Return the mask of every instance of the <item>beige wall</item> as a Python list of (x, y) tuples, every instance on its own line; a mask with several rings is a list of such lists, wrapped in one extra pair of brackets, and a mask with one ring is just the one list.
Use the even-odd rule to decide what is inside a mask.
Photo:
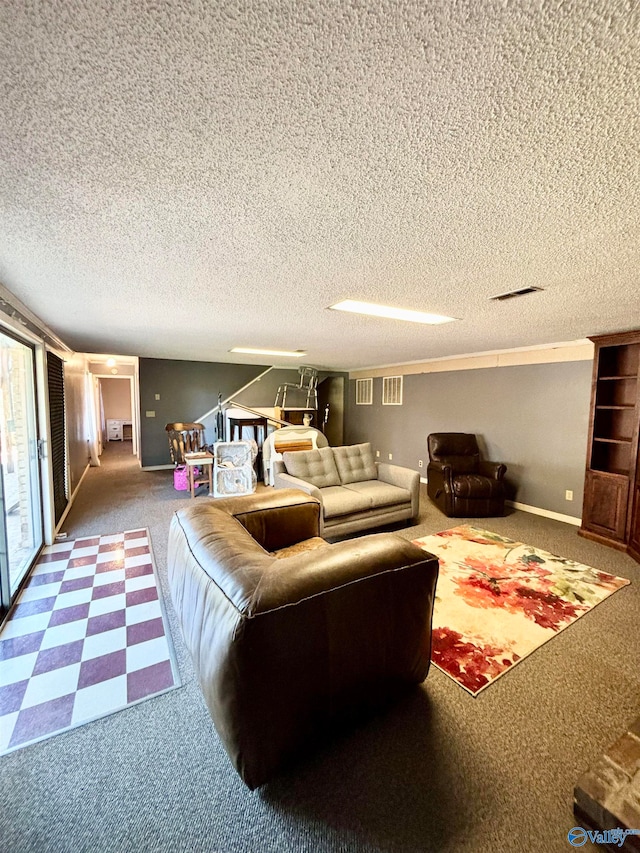
[(131, 384), (128, 379), (106, 378), (100, 379), (105, 420), (111, 419), (124, 420), (131, 420)]

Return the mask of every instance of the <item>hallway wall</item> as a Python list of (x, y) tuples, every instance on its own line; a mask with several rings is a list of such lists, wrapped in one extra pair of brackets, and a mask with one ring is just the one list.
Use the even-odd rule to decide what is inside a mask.
[(129, 379), (107, 378), (101, 378), (100, 383), (102, 395), (104, 414), (105, 419), (130, 420), (132, 415), (131, 408), (131, 384)]

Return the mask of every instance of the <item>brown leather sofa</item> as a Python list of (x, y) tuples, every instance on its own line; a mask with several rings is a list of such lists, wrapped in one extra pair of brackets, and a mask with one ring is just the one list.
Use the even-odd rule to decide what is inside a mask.
[(427, 440), (430, 459), (427, 470), (427, 492), (432, 501), (449, 517), (480, 517), (499, 516), (504, 514), (505, 489), (504, 476), (507, 470), (504, 464), (481, 460), (476, 435), (461, 433), (434, 433), (429, 435)]
[(174, 605), (212, 720), (234, 766), (249, 788), (260, 786), (326, 731), (382, 706), (406, 686), (424, 681), (430, 665), (432, 611), (438, 570), (438, 559), (394, 533), (380, 533), (330, 545), (319, 537), (320, 502), (296, 489), (259, 492), (247, 497), (195, 502), (175, 514), (171, 522), (168, 551), (169, 584)]

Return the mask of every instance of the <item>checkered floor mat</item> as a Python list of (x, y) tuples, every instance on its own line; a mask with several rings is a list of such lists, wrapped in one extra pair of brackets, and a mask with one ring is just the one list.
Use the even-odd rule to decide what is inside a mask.
[(0, 633), (0, 755), (124, 708), (129, 705), (179, 686), (179, 675), (163, 614), (147, 529), (60, 542), (44, 549), (12, 614)]

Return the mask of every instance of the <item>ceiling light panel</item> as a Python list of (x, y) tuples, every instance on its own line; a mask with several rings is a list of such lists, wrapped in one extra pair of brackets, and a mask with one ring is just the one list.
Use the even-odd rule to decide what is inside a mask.
[(235, 347), (230, 350), (231, 353), (240, 353), (254, 355), (266, 355), (280, 357), (290, 357), (297, 358), (305, 356), (307, 353), (303, 351), (291, 351), (275, 350), (244, 347)]
[(433, 325), (451, 322), (457, 319), (451, 317), (370, 303), (347, 299), (331, 306), (329, 309), (378, 317), (388, 319), (393, 319), (423, 324)]

